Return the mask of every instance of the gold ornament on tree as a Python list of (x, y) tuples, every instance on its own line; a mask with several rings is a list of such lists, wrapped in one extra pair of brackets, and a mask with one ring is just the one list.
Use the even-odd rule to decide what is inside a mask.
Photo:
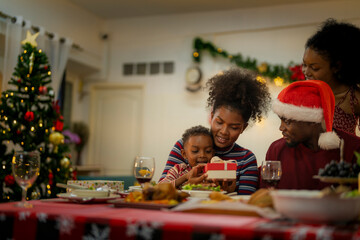
[(60, 161), (60, 165), (64, 168), (68, 168), (70, 165), (70, 159), (66, 157), (62, 158)]
[(32, 52), (29, 58), (30, 59), (29, 66), (29, 74), (31, 74), (33, 69), (34, 61), (35, 56), (34, 58), (34, 52)]
[(49, 141), (54, 145), (54, 153), (57, 153), (58, 151), (58, 145), (63, 144), (64, 142), (64, 135), (59, 132), (52, 132), (49, 137)]

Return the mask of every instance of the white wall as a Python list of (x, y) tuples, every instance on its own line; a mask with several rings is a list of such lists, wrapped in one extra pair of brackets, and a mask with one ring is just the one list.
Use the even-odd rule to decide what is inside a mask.
[[(184, 130), (193, 125), (201, 124), (208, 126), (208, 113), (205, 107), (207, 92), (190, 93), (185, 90), (185, 70), (192, 65), (192, 41), (197, 36), (214, 43), (231, 53), (238, 53), (274, 64), (287, 64), (291, 61), (301, 63), (303, 47), (307, 38), (315, 31), (318, 24), (329, 17), (348, 20), (360, 26), (360, 1), (331, 1), (324, 3), (294, 4), (283, 6), (251, 9), (188, 14), (106, 21), (101, 20), (69, 3), (60, 0), (48, 1), (42, 0), (22, 1), (0, 0), (0, 11), (13, 15), (22, 15), (33, 22), (72, 39), (83, 47), (90, 56), (102, 56), (102, 43), (97, 36), (101, 33), (109, 33), (110, 55), (109, 75), (106, 80), (110, 82), (145, 83), (145, 107), (143, 127), (144, 131), (141, 143), (142, 150), (141, 154), (154, 156), (157, 160), (157, 168), (154, 180), (159, 178), (169, 152), (176, 140), (180, 138)], [(240, 136), (238, 143), (254, 152), (260, 162), (264, 159), (267, 148), (272, 141), (280, 137), (278, 117), (270, 113), (268, 118), (264, 123), (250, 127)], [(148, 75), (140, 77), (136, 76), (126, 77), (122, 75), (122, 63), (154, 62), (173, 61), (175, 65), (175, 73), (170, 75), (161, 74), (153, 76)], [(222, 69), (230, 67), (228, 62), (220, 58), (214, 59), (207, 54), (200, 65), (205, 80)], [(76, 102), (75, 120), (88, 118), (89, 97), (85, 96), (82, 101)], [(275, 98), (281, 88), (270, 85), (271, 92)], [(87, 80), (85, 87), (85, 91), (91, 86), (92, 82)], [(86, 60), (80, 57), (80, 61), (86, 66)], [(75, 74), (74, 79), (82, 79)]]
[(66, 0), (30, 0), (32, 1), (24, 0), (0, 0), (0, 11), (11, 16), (23, 16), (25, 20), (30, 20), (33, 26), (42, 26), (48, 31), (57, 33), (61, 37), (68, 37), (73, 39), (74, 43), (79, 44), (90, 55), (92, 54), (98, 57), (102, 57), (98, 54), (101, 53), (101, 41), (100, 36), (104, 21), (87, 11), (83, 10), (70, 2)]

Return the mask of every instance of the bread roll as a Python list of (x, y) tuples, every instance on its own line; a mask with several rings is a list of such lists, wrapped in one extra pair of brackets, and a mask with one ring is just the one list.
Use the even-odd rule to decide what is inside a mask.
[(268, 189), (264, 188), (261, 188), (251, 195), (250, 200), (249, 198), (248, 204), (254, 205), (260, 207), (273, 207), (273, 203), (272, 198)]

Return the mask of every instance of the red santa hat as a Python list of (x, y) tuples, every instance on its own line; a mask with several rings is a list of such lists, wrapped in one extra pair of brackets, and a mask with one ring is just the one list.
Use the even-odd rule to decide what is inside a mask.
[(274, 102), (272, 107), (274, 112), (280, 117), (281, 117), (298, 121), (322, 123), (324, 120), (326, 128), (326, 132), (320, 134), (318, 142), (321, 149), (334, 149), (339, 148), (340, 143), (340, 139), (335, 132), (332, 131), (333, 120), (335, 105), (335, 99), (332, 91), (328, 84), (319, 80), (307, 80), (305, 81), (298, 81), (291, 84), (284, 89), (279, 93), (278, 97)]

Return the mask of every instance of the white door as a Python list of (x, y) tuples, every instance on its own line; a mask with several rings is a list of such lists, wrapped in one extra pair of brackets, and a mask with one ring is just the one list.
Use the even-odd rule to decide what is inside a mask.
[(140, 152), (142, 118), (143, 106), (143, 87), (138, 85), (134, 86), (115, 85), (97, 85), (92, 88), (91, 95), (90, 125), (91, 127), (89, 143), (89, 164), (96, 164), (102, 166), (102, 175), (132, 175), (132, 165), (134, 157)]

